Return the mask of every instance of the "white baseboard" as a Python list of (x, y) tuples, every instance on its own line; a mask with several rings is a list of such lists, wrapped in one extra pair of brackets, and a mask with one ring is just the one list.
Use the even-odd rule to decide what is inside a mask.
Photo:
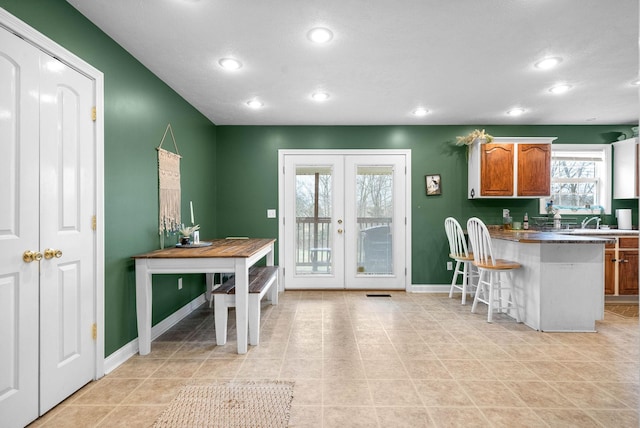
[[(159, 323), (152, 327), (151, 332), (151, 339), (152, 341), (167, 331), (204, 303), (205, 303), (205, 295), (202, 294), (172, 314)], [(109, 373), (125, 362), (139, 351), (138, 339), (136, 338), (111, 354), (104, 359), (104, 366), (105, 374)]]
[(409, 293), (449, 293), (451, 285), (432, 284), (413, 284), (408, 287), (406, 291)]

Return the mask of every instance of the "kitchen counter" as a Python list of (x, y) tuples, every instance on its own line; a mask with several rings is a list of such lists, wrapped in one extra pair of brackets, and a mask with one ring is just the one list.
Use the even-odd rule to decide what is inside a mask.
[(524, 243), (539, 243), (550, 244), (565, 243), (569, 244), (572, 243), (585, 244), (589, 243), (596, 244), (600, 244), (610, 242), (615, 242), (612, 238), (607, 238), (606, 234), (597, 234), (597, 236), (588, 236), (571, 232), (559, 232), (511, 230), (499, 230), (493, 229), (489, 231), (492, 238)]
[[(604, 318), (604, 253), (605, 243), (615, 242), (614, 238), (603, 236), (583, 236), (562, 234), (555, 232), (521, 231), (509, 231), (490, 229), (494, 250), (494, 256), (515, 261), (521, 264), (521, 268), (512, 272), (512, 278), (522, 321), (531, 328), (541, 331), (556, 332), (596, 332), (596, 321)], [(509, 313), (514, 319), (516, 314)]]

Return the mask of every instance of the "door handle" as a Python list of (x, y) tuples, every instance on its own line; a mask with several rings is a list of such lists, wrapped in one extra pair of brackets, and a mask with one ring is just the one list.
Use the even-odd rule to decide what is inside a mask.
[(23, 253), (23, 261), (26, 263), (30, 263), (34, 261), (39, 261), (41, 260), (43, 256), (41, 252), (28, 250)]
[(44, 258), (48, 260), (54, 258), (58, 258), (62, 257), (63, 254), (61, 250), (57, 249), (53, 249), (47, 248), (44, 252)]
[(343, 229), (337, 229), (337, 231), (340, 235), (341, 234), (343, 233)]

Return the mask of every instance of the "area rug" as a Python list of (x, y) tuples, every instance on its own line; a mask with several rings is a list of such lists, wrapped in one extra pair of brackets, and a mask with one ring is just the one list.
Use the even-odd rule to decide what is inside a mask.
[(232, 381), (203, 385), (186, 385), (155, 422), (154, 428), (193, 427), (222, 427), (226, 428), (237, 427), (287, 427), (290, 415), (291, 404), (293, 397), (293, 382), (275, 381)]

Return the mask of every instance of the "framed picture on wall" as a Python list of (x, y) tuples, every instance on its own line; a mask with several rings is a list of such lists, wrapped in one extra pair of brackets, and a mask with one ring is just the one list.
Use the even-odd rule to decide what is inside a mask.
[(431, 174), (425, 176), (426, 191), (426, 195), (429, 196), (437, 195), (441, 195), (441, 178), (440, 174)]

